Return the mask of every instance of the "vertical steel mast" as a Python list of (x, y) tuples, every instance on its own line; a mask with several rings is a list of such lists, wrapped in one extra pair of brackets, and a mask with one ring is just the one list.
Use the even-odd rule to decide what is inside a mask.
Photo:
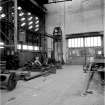
[(14, 0), (14, 40), (15, 52), (17, 52), (17, 15), (18, 17), (17, 12), (17, 0)]

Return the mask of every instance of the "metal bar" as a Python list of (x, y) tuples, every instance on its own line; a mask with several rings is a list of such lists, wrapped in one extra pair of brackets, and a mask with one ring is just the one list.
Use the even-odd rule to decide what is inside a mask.
[[(2, 1), (0, 0), (0, 4), (3, 5), (7, 3), (10, 2), (10, 1)], [(12, 0), (11, 1), (12, 1)]]
[(0, 28), (0, 33), (2, 33), (2, 35), (9, 41), (13, 41), (8, 37), (7, 36)]
[(41, 34), (41, 37), (49, 37), (53, 39), (57, 39), (51, 34), (45, 33), (46, 34), (40, 33), (38, 34)]
[(62, 2), (73, 1), (71, 0), (61, 0), (63, 1), (56, 0), (51, 1), (53, 2), (46, 3), (49, 4)]
[(14, 0), (14, 10), (15, 14), (14, 19), (14, 42), (15, 48), (15, 52), (17, 52), (17, 0)]
[(46, 8), (42, 7), (34, 0), (30, 0), (34, 5), (42, 10), (44, 10), (42, 11), (46, 13), (47, 12)]

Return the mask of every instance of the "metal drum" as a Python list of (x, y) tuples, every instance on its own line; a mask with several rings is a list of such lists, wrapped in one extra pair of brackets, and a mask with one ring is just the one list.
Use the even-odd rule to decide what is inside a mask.
[(17, 83), (17, 81), (16, 74), (14, 73), (9, 73), (7, 74), (0, 74), (0, 88), (6, 88), (8, 90), (12, 90), (16, 87)]

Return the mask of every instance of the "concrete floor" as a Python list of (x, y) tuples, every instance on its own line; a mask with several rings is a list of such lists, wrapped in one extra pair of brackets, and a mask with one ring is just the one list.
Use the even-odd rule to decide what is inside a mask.
[(63, 66), (63, 69), (61, 70), (57, 70), (57, 72), (56, 74), (52, 74), (46, 77), (41, 77), (31, 80), (27, 82), (21, 81), (18, 82), (16, 89), (10, 92), (8, 92), (5, 90), (0, 90), (1, 96), (0, 94), (1, 103), (0, 105), (104, 105), (104, 95), (105, 91), (98, 85), (98, 86), (93, 83), (91, 85), (90, 89), (94, 89), (94, 94), (89, 94), (86, 96), (82, 96), (80, 95), (82, 91), (84, 83), (84, 80), (87, 74), (83, 73), (82, 66)]

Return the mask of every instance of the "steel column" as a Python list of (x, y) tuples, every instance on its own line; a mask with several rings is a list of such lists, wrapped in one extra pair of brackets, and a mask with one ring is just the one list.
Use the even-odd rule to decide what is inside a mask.
[(104, 43), (103, 41), (104, 45), (104, 58), (105, 56), (105, 0), (104, 2), (104, 15), (103, 16), (104, 20), (103, 18), (104, 24)]
[(15, 52), (17, 52), (17, 0), (14, 0), (14, 15), (15, 13), (14, 18), (14, 42), (15, 48)]

